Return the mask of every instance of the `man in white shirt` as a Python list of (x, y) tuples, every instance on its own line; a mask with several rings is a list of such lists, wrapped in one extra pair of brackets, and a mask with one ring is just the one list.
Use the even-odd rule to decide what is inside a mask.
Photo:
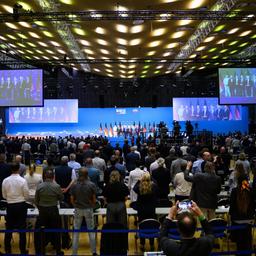
[(23, 158), (25, 162), (26, 165), (30, 165), (30, 155), (31, 145), (26, 141), (28, 140), (25, 140), (21, 147), (22, 152), (23, 156)]
[(100, 183), (101, 185), (104, 181), (104, 173), (106, 169), (106, 164), (104, 159), (100, 157), (100, 151), (98, 150), (95, 151), (95, 156), (92, 160), (93, 164), (93, 168), (94, 167), (100, 171)]
[(136, 164), (136, 168), (130, 172), (129, 177), (128, 183), (128, 187), (130, 191), (130, 197), (131, 203), (136, 201), (137, 199), (137, 193), (135, 193), (133, 189), (135, 185), (147, 171), (144, 170), (140, 168), (140, 161), (137, 161)]
[(74, 171), (75, 169), (76, 175), (77, 177), (78, 169), (82, 168), (81, 167), (80, 162), (79, 164), (76, 160), (76, 155), (73, 153), (72, 152), (69, 156), (70, 161), (68, 162), (68, 166), (72, 168)]
[[(26, 225), (27, 209), (25, 201), (29, 198), (29, 191), (28, 186), (26, 180), (19, 175), (19, 171), (20, 165), (17, 163), (13, 163), (11, 167), (12, 173), (9, 177), (5, 178), (2, 184), (2, 192), (3, 196), (7, 201), (6, 230), (19, 229), (25, 229)], [(13, 233), (9, 232), (5, 234), (4, 242), (5, 246), (5, 252), (10, 255), (11, 251), (11, 244), (12, 234)], [(27, 254), (26, 247), (26, 233), (19, 233), (20, 238), (19, 245), (21, 254)]]

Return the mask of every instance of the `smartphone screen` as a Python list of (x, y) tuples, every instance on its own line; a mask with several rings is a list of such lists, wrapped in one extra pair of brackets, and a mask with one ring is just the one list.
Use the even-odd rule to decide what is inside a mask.
[(185, 210), (190, 209), (188, 208), (192, 206), (191, 201), (183, 201), (185, 202), (181, 202), (178, 204), (178, 208), (182, 210)]

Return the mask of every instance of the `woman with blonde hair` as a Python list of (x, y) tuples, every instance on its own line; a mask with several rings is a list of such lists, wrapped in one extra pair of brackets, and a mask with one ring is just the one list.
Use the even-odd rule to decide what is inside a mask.
[[(157, 198), (158, 190), (157, 185), (153, 182), (149, 173), (145, 173), (142, 177), (137, 183), (134, 187), (134, 191), (138, 194), (137, 201), (138, 221), (140, 222), (146, 219), (155, 218), (156, 218), (155, 211), (155, 209), (157, 205)], [(141, 250), (144, 251), (145, 249), (145, 239), (141, 238), (140, 240)], [(151, 251), (154, 250), (154, 238), (150, 238), (150, 243)]]
[(119, 172), (115, 170), (111, 172), (109, 182), (106, 186), (103, 191), (103, 195), (107, 204), (107, 223), (120, 223), (124, 225), (124, 227), (127, 227), (127, 215), (125, 203), (129, 194), (129, 191), (127, 186), (122, 182), (121, 181), (121, 177)]

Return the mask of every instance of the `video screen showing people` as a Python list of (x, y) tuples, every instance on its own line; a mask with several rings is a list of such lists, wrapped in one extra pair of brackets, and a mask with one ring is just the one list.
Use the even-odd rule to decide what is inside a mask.
[(256, 104), (256, 68), (219, 68), (219, 94), (220, 104)]
[(44, 107), (21, 107), (9, 108), (9, 122), (12, 123), (78, 123), (78, 99), (67, 100), (69, 99), (54, 99), (52, 100), (44, 100)]
[(241, 120), (242, 116), (242, 109), (241, 105), (218, 105), (218, 98), (173, 98), (173, 119), (179, 121), (188, 121), (186, 120), (195, 121), (219, 121), (226, 120), (224, 121), (233, 120)]
[(43, 106), (43, 91), (42, 72), (43, 71), (39, 69), (33, 70), (26, 69), (28, 70), (0, 70), (0, 106)]

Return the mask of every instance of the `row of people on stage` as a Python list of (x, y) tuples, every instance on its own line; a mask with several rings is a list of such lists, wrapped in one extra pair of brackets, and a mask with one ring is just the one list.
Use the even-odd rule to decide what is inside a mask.
[(10, 76), (6, 77), (2, 76), (0, 79), (0, 99), (7, 100), (34, 100), (34, 99), (41, 90), (40, 85), (41, 84), (40, 77), (38, 77), (36, 85), (33, 86), (33, 83), (31, 75), (23, 76), (22, 75), (18, 77), (13, 75), (12, 79)]
[(256, 74), (250, 75), (249, 74), (245, 75), (240, 74), (242, 75), (234, 74), (236, 75), (225, 75), (223, 79), (220, 82), (220, 94), (224, 97), (255, 97), (256, 95)]
[(196, 106), (192, 105), (180, 105), (180, 106), (177, 110), (177, 116), (176, 120), (180, 121), (191, 120), (191, 121), (198, 120), (240, 120), (241, 118), (240, 107), (236, 105), (235, 109), (234, 114), (231, 113), (230, 108), (230, 107), (226, 105), (222, 106), (219, 105), (215, 106), (211, 104), (209, 106), (205, 104), (202, 106), (198, 104)]
[(143, 126), (140, 122), (137, 124), (134, 123), (130, 125), (125, 125), (120, 122), (117, 125), (116, 121), (113, 126), (111, 122), (108, 127), (107, 123), (105, 123), (104, 129), (101, 123), (100, 124), (100, 129), (99, 127), (100, 132), (104, 134), (104, 136), (111, 137), (116, 137), (123, 136), (127, 137), (128, 136), (139, 135), (147, 132), (152, 133), (156, 132), (157, 128), (157, 126), (154, 122), (153, 124), (149, 123), (148, 122), (148, 126), (145, 122)]

